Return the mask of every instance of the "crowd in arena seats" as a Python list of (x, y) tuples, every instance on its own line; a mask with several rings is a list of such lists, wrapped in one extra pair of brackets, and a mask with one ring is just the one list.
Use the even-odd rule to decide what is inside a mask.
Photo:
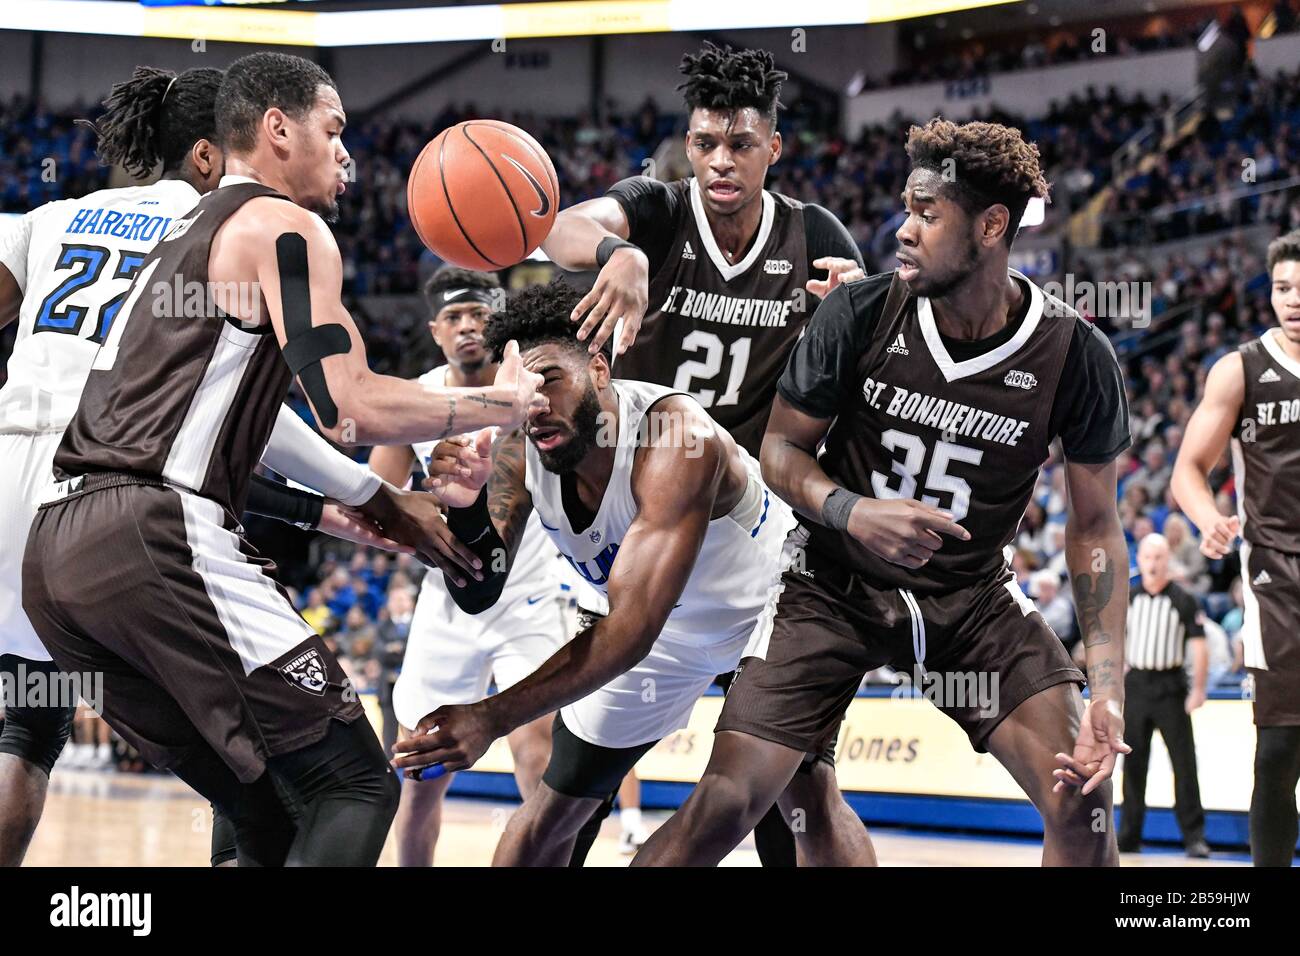
[(904, 64), (879, 81), (866, 83), (866, 88), (880, 88), (939, 81), (971, 81), (988, 75), (1074, 63), (1095, 58), (1098, 54), (1123, 56), (1193, 46), (1205, 26), (1201, 25), (1179, 29), (1158, 18), (1151, 27), (1138, 23), (1126, 24), (1124, 29), (1112, 28), (1102, 50), (1094, 49), (1094, 37), (1091, 33), (1015, 36), (998, 46), (985, 39), (972, 39), (953, 48), (946, 46), (937, 52), (930, 50), (926, 36), (940, 42), (944, 36), (925, 23), (925, 33), (913, 39), (914, 49)]
[[(414, 292), (437, 261), (421, 246), (405, 215), (405, 177), (423, 145), (441, 130), (460, 121), (486, 114), (473, 104), (448, 109), (427, 123), (373, 119), (349, 128), (345, 140), (355, 163), (335, 231), (343, 258), (345, 293), (354, 297)], [(837, 133), (834, 118), (795, 100), (782, 121), (784, 152), (768, 186), (796, 198), (825, 205), (845, 223), (866, 254), (892, 247), (893, 221), (908, 167), (902, 148), (908, 127), (920, 118), (898, 117), (847, 136)], [(585, 116), (565, 119), (514, 113), (497, 115), (535, 134), (554, 160), (565, 206), (601, 195), (618, 179), (646, 172), (646, 163), (660, 143), (681, 130), (681, 114), (648, 100), (631, 110), (611, 109), (602, 123)], [(0, 212), (23, 212), (49, 200), (80, 195), (108, 184), (108, 171), (95, 163), (92, 134), (73, 119), (94, 114), (90, 107), (50, 112), (15, 99), (0, 109)], [(1040, 146), (1050, 178), (1058, 182), (1054, 208), (1065, 214), (1110, 181), (1110, 154), (1166, 103), (1089, 89), (1031, 119), (994, 111), (983, 118), (1018, 126)]]
[(1102, 230), (1102, 245), (1109, 247), (1144, 245), (1263, 222), (1275, 223), (1292, 214), (1296, 188), (1265, 190), (1266, 186), (1300, 182), (1300, 72), (1263, 77), (1252, 71), (1240, 89), (1230, 114), (1222, 118), (1212, 111), (1203, 117), (1196, 132), (1161, 154), (1153, 168), (1135, 174), (1111, 193)]

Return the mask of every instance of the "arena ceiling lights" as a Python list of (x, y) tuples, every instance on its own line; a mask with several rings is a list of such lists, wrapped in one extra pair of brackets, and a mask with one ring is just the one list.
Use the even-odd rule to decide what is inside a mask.
[(696, 0), (600, 0), (342, 11), (308, 11), (220, 6), (175, 6), (153, 7), (102, 0), (26, 0), (0, 5), (0, 29), (239, 42), (257, 44), (327, 47), (711, 30), (810, 27), (878, 23), (1020, 2), (1016, 0), (839, 0), (825, 5), (795, 4), (785, 0), (751, 0), (738, 4), (706, 4)]

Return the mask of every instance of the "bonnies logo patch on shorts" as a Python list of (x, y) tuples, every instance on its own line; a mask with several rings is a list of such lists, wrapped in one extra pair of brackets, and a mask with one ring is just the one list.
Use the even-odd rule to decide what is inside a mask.
[(327, 683), (327, 675), (325, 663), (318, 650), (311, 648), (278, 669), (288, 683), (316, 696), (323, 696)]

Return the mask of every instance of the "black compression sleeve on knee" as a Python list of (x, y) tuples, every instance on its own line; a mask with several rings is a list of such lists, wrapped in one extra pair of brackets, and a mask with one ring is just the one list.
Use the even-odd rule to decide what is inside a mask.
[(1252, 862), (1257, 866), (1290, 866), (1294, 855), (1300, 824), (1297, 819), (1296, 788), (1300, 772), (1300, 726), (1268, 726), (1257, 728), (1257, 744), (1254, 767), (1255, 777), (1249, 819)]
[(483, 562), (484, 579), (480, 582), (468, 577), (465, 587), (460, 588), (447, 579), (447, 589), (459, 608), (469, 614), (478, 614), (496, 604), (508, 577), (505, 545), (497, 532), (487, 508), (487, 491), (485, 486), (472, 506), (462, 509), (452, 508), (447, 511), (448, 527), (457, 538)]
[(372, 866), (377, 863), (399, 802), (400, 784), (367, 720), (360, 718), (346, 724), (332, 718), (323, 739), (292, 752), (271, 757), (267, 766), (299, 808), (298, 833), (286, 863), (291, 866)]
[(19, 706), (20, 690), (28, 685), (28, 675), (36, 673), (47, 675), (49, 684), (53, 684), (61, 673), (53, 662), (29, 660), (5, 654), (0, 660), (0, 703), (6, 704), (5, 717), (0, 730), (0, 753), (8, 754), (33, 765), (48, 777), (71, 734), (76, 708), (41, 704)]
[(292, 373), (298, 377), (323, 426), (330, 429), (338, 423), (338, 411), (328, 388), (321, 360), (326, 357), (351, 351), (351, 339), (345, 327), (337, 323), (314, 327), (312, 323), (309, 272), (306, 240), (298, 233), (284, 233), (276, 239), (277, 262), (281, 287), (281, 303), (286, 341), (282, 353)]
[(210, 857), (210, 863), (212, 867), (220, 867), (236, 861), (237, 855), (235, 826), (229, 817), (224, 814), (214, 803), (212, 809), (212, 833)]

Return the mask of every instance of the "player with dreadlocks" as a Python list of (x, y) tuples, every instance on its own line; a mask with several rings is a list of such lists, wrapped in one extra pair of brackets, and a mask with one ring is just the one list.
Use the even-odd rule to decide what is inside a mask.
[[(41, 815), (50, 770), (69, 736), (77, 693), (29, 701), (23, 689), (39, 685), (78, 689), (91, 704), (102, 704), (95, 687), (79, 686), (58, 672), (23, 609), (21, 561), (38, 500), (51, 480), (53, 454), (77, 406), (94, 361), (123, 304), (134, 276), (169, 228), (219, 183), (224, 167), (223, 153), (216, 145), (215, 104), (224, 73), (215, 69), (192, 69), (179, 74), (143, 66), (113, 88), (96, 123), (81, 122), (97, 134), (99, 162), (121, 166), (140, 178), (160, 169), (161, 178), (150, 185), (100, 190), (81, 198), (51, 202), (23, 216), (15, 228), (0, 237), (0, 326), (19, 321), (17, 340), (8, 364), (8, 382), (0, 392), (0, 455), (7, 464), (0, 478), (0, 527), (5, 538), (0, 554), (0, 689), (7, 714), (0, 737), (0, 866), (20, 864)], [(427, 563), (439, 563), (430, 553), (450, 537), (426, 495), (402, 493), (330, 447), (291, 411), (282, 409), (263, 457), (264, 465), (324, 494), (316, 496), (255, 475), (247, 509), (368, 545), (419, 551)], [(219, 815), (213, 833), (213, 864), (234, 860), (234, 834)], [(289, 838), (293, 827), (276, 802), (267, 800), (265, 818)]]
[[(571, 270), (601, 270), (591, 291), (579, 302), (572, 318), (582, 320), (578, 335), (598, 350), (622, 323), (615, 350), (617, 375), (680, 389), (693, 395), (747, 452), (757, 457), (781, 370), (819, 300), (840, 282), (861, 275), (862, 257), (850, 234), (827, 210), (764, 189), (767, 172), (782, 156), (782, 137), (778, 127), (781, 87), (787, 77), (767, 50), (736, 50), (707, 43), (696, 54), (684, 56), (681, 65), (687, 120), (685, 148), (694, 176), (667, 184), (641, 175), (617, 182), (606, 195), (562, 211), (542, 248), (558, 265)], [(775, 812), (755, 832), (764, 865), (794, 865), (794, 847), (788, 830)]]
[[(1011, 246), (1028, 201), (1048, 195), (1036, 147), (1005, 125), (935, 121), (910, 130), (906, 148), (913, 165), (903, 195), (907, 216), (897, 231), (899, 268), (893, 273), (842, 284), (819, 307), (781, 377), (761, 456), (765, 480), (801, 517), (788, 543), (803, 559), (785, 571), (726, 700), (705, 777), (672, 819), (651, 837), (634, 862), (659, 865), (716, 863), (742, 838), (761, 807), (782, 791), (804, 758), (832, 740), (865, 672), (887, 664), (911, 674), (918, 689), (966, 732), (975, 751), (993, 753), (1033, 802), (1044, 822), (1043, 864), (1118, 865), (1109, 779), (1122, 742), (1123, 663), (1128, 557), (1116, 506), (1117, 457), (1130, 441), (1122, 373), (1103, 333), (1008, 265)], [(1087, 652), (1090, 702), (1081, 701), (1083, 678), (1039, 612), (1021, 593), (1004, 556), (1057, 439), (1069, 494), (1065, 551)]]
[(100, 163), (122, 166), (139, 178), (162, 166), (162, 179), (152, 185), (100, 190), (80, 199), (55, 200), (28, 213), (0, 239), (0, 326), (19, 320), (17, 341), (8, 363), (8, 382), (0, 391), (0, 454), (7, 463), (0, 484), (0, 522), (5, 538), (0, 555), (0, 677), (4, 682), (6, 720), (0, 738), (0, 865), (19, 865), (42, 812), (49, 773), (69, 734), (76, 700), (64, 706), (23, 706), (13, 694), (33, 680), (52, 680), (58, 673), (21, 606), (21, 560), (40, 489), (50, 481), (52, 456), (78, 401), (92, 362), (146, 254), (175, 219), (194, 206), (201, 194), (215, 187), (224, 166), (214, 143), (214, 100), (224, 74), (217, 69), (192, 69), (180, 75), (148, 67), (137, 67), (129, 80), (114, 85), (97, 122), (79, 121), (97, 133)]

